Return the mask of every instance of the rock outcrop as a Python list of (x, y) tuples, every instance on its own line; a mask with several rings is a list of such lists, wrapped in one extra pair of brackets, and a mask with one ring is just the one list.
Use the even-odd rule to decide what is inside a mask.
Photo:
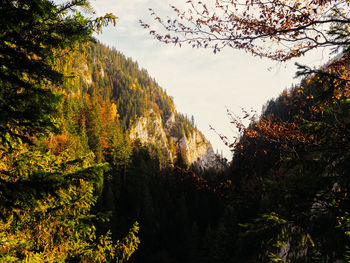
[(148, 116), (144, 116), (137, 119), (134, 124), (130, 130), (130, 138), (134, 140), (139, 139), (142, 144), (152, 143), (153, 144), (159, 144), (164, 147), (168, 147), (168, 139), (163, 127), (161, 116), (152, 112)]
[[(172, 163), (174, 163), (177, 155), (181, 153), (186, 162), (190, 165), (195, 165), (202, 169), (215, 168), (219, 165), (216, 156), (210, 143), (199, 130), (193, 127), (192, 132), (186, 136), (185, 133), (174, 135), (172, 131), (177, 125), (175, 115), (173, 111), (164, 123), (160, 115), (152, 111), (146, 116), (144, 116), (137, 119), (132, 126), (129, 133), (132, 140), (138, 139), (143, 144), (152, 144), (167, 149), (168, 154), (171, 158)], [(175, 145), (172, 148), (171, 144)]]
[(180, 139), (179, 146), (184, 154), (189, 164), (195, 164), (201, 168), (206, 169), (204, 168), (216, 167), (216, 157), (211, 145), (202, 134), (196, 128), (188, 137), (184, 136)]

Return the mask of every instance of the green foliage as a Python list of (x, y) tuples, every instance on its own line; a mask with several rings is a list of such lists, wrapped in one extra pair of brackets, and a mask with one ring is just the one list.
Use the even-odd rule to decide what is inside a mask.
[(18, 138), (25, 141), (29, 141), (29, 137), (36, 133), (55, 128), (53, 114), (57, 108), (58, 101), (60, 96), (52, 92), (48, 85), (59, 83), (62, 79), (62, 74), (53, 68), (57, 57), (66, 49), (72, 48), (78, 43), (87, 41), (94, 30), (100, 30), (104, 23), (114, 21), (115, 17), (111, 15), (93, 21), (86, 18), (80, 13), (78, 9), (89, 7), (89, 3), (85, 0), (66, 2), (62, 5), (58, 6), (49, 1), (23, 1), (17, 2), (6, 0), (1, 3), (0, 23), (2, 27), (0, 35), (0, 52), (1, 56), (0, 79), (0, 122), (0, 134), (2, 143), (10, 143), (11, 138)]
[(21, 147), (10, 153), (3, 153), (4, 159), (1, 164), (3, 169), (0, 189), (2, 207), (1, 212), (2, 260), (11, 260), (15, 262), (23, 261), (40, 262), (44, 260), (60, 262), (72, 257), (81, 257), (90, 247), (96, 238), (92, 220), (95, 216), (89, 212), (97, 199), (95, 192), (96, 184), (101, 180), (103, 173), (107, 169), (107, 165), (92, 166), (91, 157), (87, 157), (80, 160), (71, 159), (68, 153), (64, 152), (58, 156), (43, 153), (32, 148)]
[[(110, 134), (117, 129), (114, 116), (108, 112), (106, 121), (113, 121), (100, 126), (103, 112), (96, 100), (88, 100), (88, 104), (84, 105), (64, 96), (68, 91), (61, 87), (61, 94), (55, 93), (56, 85), (62, 83), (64, 74), (69, 74), (69, 68), (60, 68), (61, 58), (71, 52), (80, 44), (89, 41), (93, 32), (100, 32), (103, 26), (115, 21), (115, 16), (110, 14), (94, 19), (87, 19), (81, 11), (91, 12), (88, 0), (68, 1), (56, 6), (52, 1), (3, 1), (0, 8), (0, 22), (3, 27), (0, 37), (0, 121), (1, 158), (0, 165), (0, 262), (103, 262), (118, 261), (117, 251), (121, 256), (121, 260), (128, 259), (138, 246), (137, 225), (133, 227), (125, 240), (114, 245), (110, 233), (97, 233), (95, 222), (107, 220), (104, 216), (92, 212), (103, 187), (103, 177), (110, 169), (109, 164), (103, 163), (103, 151), (116, 143), (113, 135), (104, 137), (102, 133), (107, 130)], [(82, 119), (76, 118), (83, 109), (88, 109)], [(52, 135), (49, 131), (61, 132)]]
[(187, 117), (181, 114), (177, 114), (175, 117), (176, 125), (172, 128), (171, 135), (175, 137), (181, 137), (181, 135), (185, 135), (186, 137), (190, 137), (195, 128), (194, 129), (194, 124), (191, 123)]
[(175, 110), (172, 99), (168, 96), (148, 74), (144, 69), (140, 70), (138, 64), (115, 50), (107, 47), (99, 43), (94, 43), (85, 48), (82, 52), (76, 54), (59, 67), (65, 67), (72, 68), (76, 72), (75, 79), (68, 81), (67, 86), (73, 89), (82, 86), (82, 91), (99, 96), (103, 100), (109, 100), (115, 104), (117, 108), (121, 125), (124, 131), (129, 128), (131, 124), (137, 118), (148, 114), (151, 110), (161, 115), (164, 121)]
[(116, 246), (117, 262), (120, 263), (124, 262), (129, 260), (131, 256), (137, 249), (140, 242), (139, 238), (135, 235), (137, 235), (139, 231), (139, 226), (137, 221), (129, 231), (128, 235), (124, 238), (122, 242), (117, 242)]

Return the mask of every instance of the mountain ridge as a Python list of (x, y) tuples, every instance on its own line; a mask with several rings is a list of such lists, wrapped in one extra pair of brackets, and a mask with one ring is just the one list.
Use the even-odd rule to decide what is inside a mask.
[(140, 140), (142, 145), (150, 144), (156, 148), (164, 148), (155, 150), (161, 155), (162, 166), (173, 165), (181, 154), (187, 166), (194, 165), (203, 169), (215, 167), (219, 169), (220, 165), (210, 143), (200, 131), (184, 116), (176, 111), (174, 102), (158, 84), (154, 79), (150, 77), (145, 69), (140, 69), (137, 63), (130, 58), (126, 58), (123, 54), (98, 42), (91, 44), (72, 55), (60, 65), (66, 71), (74, 72), (75, 77), (65, 84), (65, 89), (68, 89), (69, 96), (83, 97), (88, 96), (97, 96), (102, 108), (101, 100), (110, 102), (112, 110), (117, 112), (116, 117), (122, 131), (128, 135), (131, 141)]

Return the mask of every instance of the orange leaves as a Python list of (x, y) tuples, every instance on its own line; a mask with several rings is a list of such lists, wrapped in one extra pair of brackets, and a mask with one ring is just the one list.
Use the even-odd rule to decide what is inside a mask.
[(256, 125), (259, 131), (259, 136), (268, 142), (276, 142), (282, 144), (304, 142), (309, 140), (309, 138), (305, 137), (302, 132), (294, 122), (290, 123), (291, 122), (279, 122), (275, 120), (273, 122), (269, 119), (262, 118)]
[[(328, 34), (329, 28), (339, 24), (348, 25), (344, 14), (349, 11), (349, 3), (345, 1), (326, 0), (322, 1), (304, 1), (294, 0), (286, 1), (278, 0), (274, 1), (262, 0), (247, 1), (235, 0), (218, 0), (213, 3), (189, 0), (187, 3), (189, 7), (187, 11), (182, 11), (174, 6), (170, 6), (174, 12), (174, 16), (163, 22), (151, 9), (151, 14), (163, 27), (164, 31), (151, 29), (150, 33), (158, 40), (167, 43), (186, 43), (196, 47), (212, 48), (216, 52), (227, 46), (237, 49), (243, 49), (255, 55), (269, 58), (275, 60), (282, 61), (301, 56), (312, 49), (322, 46), (335, 46), (344, 44), (344, 39), (337, 38), (337, 34)], [(276, 41), (267, 49), (265, 42), (272, 41)], [(169, 37), (168, 31), (176, 33), (173, 39)], [(141, 23), (146, 28), (150, 28), (149, 24)], [(343, 32), (346, 36), (349, 32)]]
[(52, 136), (49, 141), (47, 145), (48, 149), (54, 154), (56, 155), (62, 152), (67, 148), (68, 144), (68, 136), (65, 134), (57, 134), (59, 135)]
[[(224, 142), (235, 154), (244, 155), (254, 150), (252, 154), (254, 156), (258, 153), (265, 155), (269, 154), (269, 145), (276, 145), (272, 147), (278, 147), (279, 151), (290, 153), (292, 153), (297, 145), (301, 146), (302, 145), (316, 143), (314, 136), (304, 132), (301, 128), (301, 122), (297, 124), (297, 120), (293, 122), (282, 121), (274, 117), (274, 115), (264, 115), (258, 118), (257, 114), (253, 110), (250, 113), (243, 109), (242, 110), (244, 117), (239, 117), (230, 112), (229, 115), (239, 134), (233, 143), (229, 143), (227, 137), (221, 135), (221, 137)], [(316, 113), (318, 113), (323, 110), (318, 107), (314, 107), (309, 111)], [(251, 122), (247, 125), (244, 120), (249, 118)], [(287, 93), (281, 95), (281, 98), (288, 96)]]

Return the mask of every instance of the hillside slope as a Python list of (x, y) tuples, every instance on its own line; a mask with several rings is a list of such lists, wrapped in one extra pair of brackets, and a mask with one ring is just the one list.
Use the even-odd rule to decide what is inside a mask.
[(146, 70), (138, 68), (138, 64), (117, 51), (109, 48), (99, 43), (94, 43), (74, 54), (60, 66), (69, 72), (75, 72), (74, 77), (65, 83), (65, 90), (68, 90), (68, 97), (76, 99), (95, 98), (102, 108), (106, 108), (106, 102), (115, 111), (116, 121), (124, 133), (128, 134), (132, 143), (138, 140), (143, 145), (147, 145), (160, 157), (162, 167), (174, 164), (180, 155), (187, 165), (195, 164), (202, 168), (217, 167), (217, 159), (210, 143), (198, 129), (185, 117), (176, 111), (173, 101), (166, 93), (148, 74)]

